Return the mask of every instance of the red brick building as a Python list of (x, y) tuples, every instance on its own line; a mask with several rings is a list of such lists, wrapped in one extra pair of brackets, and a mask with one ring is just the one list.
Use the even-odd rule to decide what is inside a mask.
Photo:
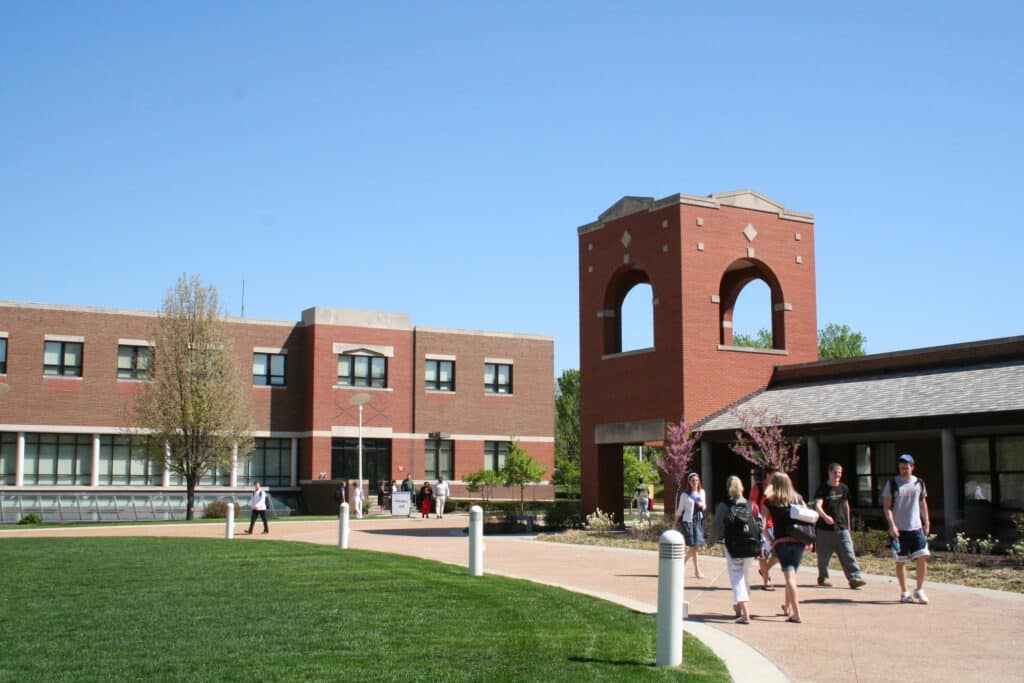
[[(683, 418), (692, 423), (767, 384), (775, 364), (817, 361), (814, 228), (812, 215), (792, 212), (781, 204), (750, 190), (705, 196), (675, 195), (661, 199), (626, 196), (602, 214), (596, 222), (579, 227), (581, 438), (584, 509), (591, 512), (596, 506), (622, 517), (622, 445), (663, 440), (665, 423)], [(771, 291), (772, 349), (755, 349), (733, 345), (732, 312), (741, 290), (753, 280), (762, 280)], [(649, 285), (653, 315), (653, 346), (639, 349), (622, 349), (622, 309), (625, 298), (637, 285)]]
[[(349, 401), (355, 394), (368, 394), (362, 418), (364, 476), (373, 492), (379, 479), (451, 479), (455, 498), (464, 492), (460, 477), (475, 470), (500, 467), (512, 435), (550, 471), (553, 466), (553, 339), (541, 336), (414, 327), (408, 315), (323, 308), (305, 309), (299, 323), (228, 317), (226, 324), (239, 367), (251, 372), (256, 449), (251, 456), (241, 453), (229, 470), (208, 474), (199, 490), (207, 499), (244, 492), (257, 479), (269, 486), (278, 502), (315, 511), (333, 510), (332, 495), (339, 479), (356, 479), (358, 464), (359, 409)], [(0, 475), (0, 514), (5, 522), (26, 504), (59, 517), (111, 518), (110, 504), (127, 511), (175, 509), (183, 498), (183, 483), (145, 459), (126, 433), (128, 407), (144, 380), (156, 313), (0, 301)], [(552, 498), (551, 486), (541, 485), (532, 493), (538, 498)]]

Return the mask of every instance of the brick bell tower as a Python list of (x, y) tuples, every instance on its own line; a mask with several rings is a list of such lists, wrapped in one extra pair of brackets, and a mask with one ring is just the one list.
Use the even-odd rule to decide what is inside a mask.
[[(664, 198), (624, 197), (599, 216), (598, 221), (578, 227), (579, 261), (581, 405), (581, 453), (583, 508), (588, 513), (598, 507), (623, 519), (622, 446), (663, 440), (666, 422), (685, 418), (690, 424), (767, 385), (774, 365), (817, 361), (817, 339), (813, 215), (789, 211), (784, 205), (749, 189), (703, 196), (679, 194)], [(742, 289), (754, 280), (762, 280), (771, 292), (772, 349), (753, 349), (733, 345), (733, 308)], [(653, 347), (622, 350), (622, 304), (632, 289), (641, 284), (650, 285), (653, 327)], [(668, 481), (666, 500), (675, 501)]]

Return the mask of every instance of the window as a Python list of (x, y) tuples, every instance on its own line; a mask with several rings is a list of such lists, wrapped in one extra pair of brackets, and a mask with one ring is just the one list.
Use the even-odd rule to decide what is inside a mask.
[(256, 438), (254, 451), (248, 458), (240, 459), (237, 483), (240, 486), (250, 486), (258, 480), (264, 486), (290, 486), (291, 450), (291, 439), (285, 438)]
[(152, 356), (152, 349), (146, 346), (118, 345), (117, 379), (146, 380), (151, 378)]
[(455, 391), (455, 362), (450, 360), (437, 360), (427, 359), (425, 369), (425, 385), (427, 390), (451, 392)]
[(857, 505), (878, 507), (882, 506), (882, 491), (887, 481), (898, 473), (895, 443), (861, 444), (856, 444), (856, 489), (855, 496)]
[(88, 435), (62, 434), (25, 434), (24, 483), (28, 485), (87, 485), (91, 484), (92, 437)]
[(453, 444), (452, 440), (430, 439), (425, 443), (424, 474), (425, 478), (435, 480), (440, 477), (448, 480), (452, 479), (453, 467)]
[(339, 354), (338, 359), (338, 384), (345, 386), (383, 388), (387, 386), (387, 358), (382, 356), (373, 356), (349, 354)]
[(158, 486), (162, 484), (163, 465), (148, 458), (141, 440), (128, 436), (100, 436), (100, 452), (98, 472), (98, 483), (102, 485), (125, 486), (129, 485)]
[(286, 355), (269, 353), (253, 353), (253, 384), (261, 386), (286, 386)]
[(0, 337), (0, 374), (6, 374), (7, 370), (7, 338), (4, 337)]
[(82, 377), (82, 358), (83, 344), (79, 342), (53, 341), (44, 341), (44, 375)]
[(17, 433), (9, 432), (0, 433), (0, 484), (14, 485), (16, 481), (17, 443)]
[(1024, 435), (968, 438), (959, 442), (959, 458), (964, 500), (979, 499), (989, 500), (1000, 508), (1010, 510), (1024, 510)]
[(504, 468), (507, 460), (509, 447), (509, 442), (486, 441), (484, 447), (484, 469), (499, 472)]
[(512, 364), (489, 363), (485, 363), (484, 384), (485, 393), (500, 394), (511, 394), (513, 385), (512, 382)]

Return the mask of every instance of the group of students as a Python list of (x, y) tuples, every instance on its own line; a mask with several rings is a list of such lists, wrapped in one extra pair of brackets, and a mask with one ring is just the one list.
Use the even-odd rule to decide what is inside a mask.
[[(439, 477), (435, 485), (426, 479), (417, 492), (412, 477), (408, 477), (400, 484), (393, 479), (390, 483), (382, 479), (378, 483), (378, 505), (385, 509), (389, 504), (394, 491), (405, 491), (415, 498), (415, 502), (423, 518), (428, 518), (431, 511), (435, 511), (437, 518), (443, 518), (446, 502), (450, 494), (450, 488), (448, 483), (443, 477)], [(350, 502), (355, 510), (357, 515), (361, 516), (363, 511), (363, 492), (361, 486), (347, 482), (343, 480), (339, 485), (335, 493), (335, 501), (340, 504)]]
[[(760, 484), (754, 486), (748, 499), (744, 497), (744, 487), (740, 477), (730, 476), (726, 483), (728, 499), (718, 504), (707, 541), (713, 544), (723, 539), (737, 623), (750, 624), (748, 573), (756, 557), (765, 591), (774, 591), (769, 571), (776, 562), (781, 567), (785, 582), (785, 597), (781, 609), (788, 622), (801, 623), (800, 598), (796, 577), (807, 543), (795, 537), (791, 505), (805, 505), (788, 474), (769, 470)], [(927, 492), (923, 481), (914, 474), (915, 461), (911, 454), (902, 454), (898, 460), (899, 473), (884, 484), (882, 495), (884, 511), (896, 566), (896, 575), (900, 588), (900, 602), (928, 604), (924, 589), (929, 553), (927, 537), (930, 532), (930, 518), (926, 502)], [(834, 462), (829, 467), (829, 479), (814, 493), (813, 506), (818, 515), (814, 543), (818, 566), (817, 586), (832, 587), (828, 566), (833, 553), (837, 555), (851, 590), (865, 585), (858, 565), (850, 532), (850, 495), (848, 487), (842, 483), (843, 466)], [(677, 499), (676, 520), (688, 546), (685, 560), (692, 560), (696, 578), (704, 578), (699, 563), (699, 551), (705, 544), (703, 519), (707, 501), (698, 473), (691, 473)], [(916, 589), (908, 592), (905, 564), (910, 561), (917, 562)], [(747, 539), (735, 538), (749, 526)]]

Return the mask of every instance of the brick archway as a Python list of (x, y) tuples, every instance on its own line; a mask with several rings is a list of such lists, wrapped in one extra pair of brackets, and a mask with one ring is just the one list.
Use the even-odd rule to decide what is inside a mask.
[(758, 259), (742, 258), (734, 261), (727, 267), (722, 275), (719, 286), (719, 296), (720, 300), (719, 311), (720, 330), (719, 343), (727, 346), (734, 345), (733, 317), (735, 305), (740, 294), (747, 285), (758, 279), (767, 285), (771, 295), (772, 345), (774, 349), (786, 349), (785, 318), (785, 298), (779, 279), (768, 265)]

